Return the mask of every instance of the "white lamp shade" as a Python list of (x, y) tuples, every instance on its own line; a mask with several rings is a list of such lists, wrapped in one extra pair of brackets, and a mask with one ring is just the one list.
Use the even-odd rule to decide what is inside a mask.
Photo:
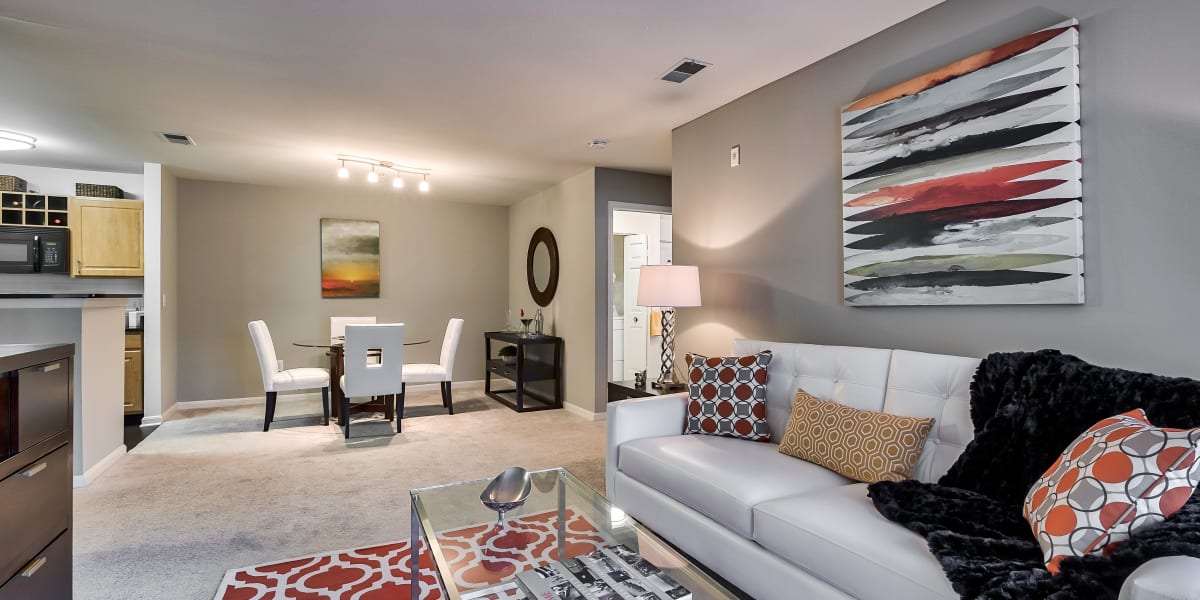
[(655, 307), (688, 307), (701, 306), (698, 267), (683, 265), (647, 265), (640, 268), (637, 301), (638, 306)]

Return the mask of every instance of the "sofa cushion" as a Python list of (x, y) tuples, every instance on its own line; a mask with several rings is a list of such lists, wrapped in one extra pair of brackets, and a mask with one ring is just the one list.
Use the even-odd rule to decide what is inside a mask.
[(957, 459), (974, 435), (970, 415), (970, 386), (981, 359), (895, 350), (891, 353), (891, 363), (882, 411), (891, 414), (935, 419), (935, 423), (926, 440), (925, 447), (912, 474), (912, 478), (929, 483), (938, 480)]
[(768, 368), (767, 419), (774, 440), (783, 435), (796, 391), (802, 388), (813, 395), (860, 409), (882, 411), (892, 350), (883, 349), (791, 343), (738, 339), (733, 343), (733, 355), (745, 355), (767, 350), (772, 350), (773, 358)]
[(796, 494), (850, 484), (851, 480), (820, 466), (780, 454), (776, 445), (714, 436), (686, 435), (640, 439), (625, 443), (619, 448), (618, 469), (632, 478), (653, 488), (705, 515), (744, 537), (751, 538), (753, 531), (752, 507), (762, 502)]
[(930, 418), (922, 419), (861, 410), (818, 398), (800, 389), (797, 393), (791, 416), (780, 446), (781, 453), (821, 465), (857, 481), (872, 483), (879, 481), (900, 481), (910, 477), (934, 420)]
[(901, 599), (957, 598), (940, 565), (929, 551), (923, 538), (885, 519), (876, 511), (867, 495), (867, 484), (854, 484), (763, 502), (754, 508), (754, 538), (760, 545), (819, 577), (853, 597)]
[(687, 354), (689, 399), (686, 426), (687, 433), (724, 436), (765, 442), (772, 438), (766, 419), (767, 368), (773, 356), (769, 350), (750, 355), (729, 357), (711, 357)]

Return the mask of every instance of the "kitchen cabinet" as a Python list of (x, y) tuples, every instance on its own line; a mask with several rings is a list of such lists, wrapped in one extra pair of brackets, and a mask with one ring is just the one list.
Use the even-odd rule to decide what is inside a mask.
[(71, 237), (71, 277), (142, 277), (144, 273), (143, 240), (143, 201), (127, 200), (70, 197), (68, 221)]
[(73, 345), (47, 345), (43, 346), (0, 346), (0, 416), (10, 442), (0, 460), (0, 565), (0, 600), (69, 600), (71, 596), (72, 556), (72, 523), (71, 426)]
[(134, 414), (141, 414), (143, 410), (143, 361), (142, 332), (127, 331), (125, 335), (124, 370), (124, 411), (125, 415)]

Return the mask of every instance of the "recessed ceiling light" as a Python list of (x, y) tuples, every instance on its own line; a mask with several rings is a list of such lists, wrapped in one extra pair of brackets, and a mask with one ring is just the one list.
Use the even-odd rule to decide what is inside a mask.
[(587, 144), (590, 149), (596, 150), (600, 150), (605, 149), (608, 143), (607, 140), (601, 139), (591, 139)]
[(677, 83), (681, 83), (705, 68), (712, 65), (708, 63), (688, 58), (684, 58), (661, 77), (662, 80)]
[(37, 141), (35, 137), (6, 130), (0, 130), (0, 150), (23, 150), (34, 149)]
[(189, 136), (185, 134), (158, 132), (157, 135), (164, 141), (174, 144), (190, 146), (195, 146), (196, 144), (194, 140)]

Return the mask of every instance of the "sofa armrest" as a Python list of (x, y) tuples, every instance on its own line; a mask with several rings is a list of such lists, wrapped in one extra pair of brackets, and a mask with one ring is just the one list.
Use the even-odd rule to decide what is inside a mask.
[(1200, 558), (1184, 556), (1170, 556), (1153, 559), (1141, 565), (1124, 581), (1118, 600), (1200, 600)]
[(683, 430), (686, 415), (687, 393), (682, 393), (618, 401), (607, 405), (606, 495), (612, 500), (619, 445), (627, 442), (644, 438), (680, 435)]

